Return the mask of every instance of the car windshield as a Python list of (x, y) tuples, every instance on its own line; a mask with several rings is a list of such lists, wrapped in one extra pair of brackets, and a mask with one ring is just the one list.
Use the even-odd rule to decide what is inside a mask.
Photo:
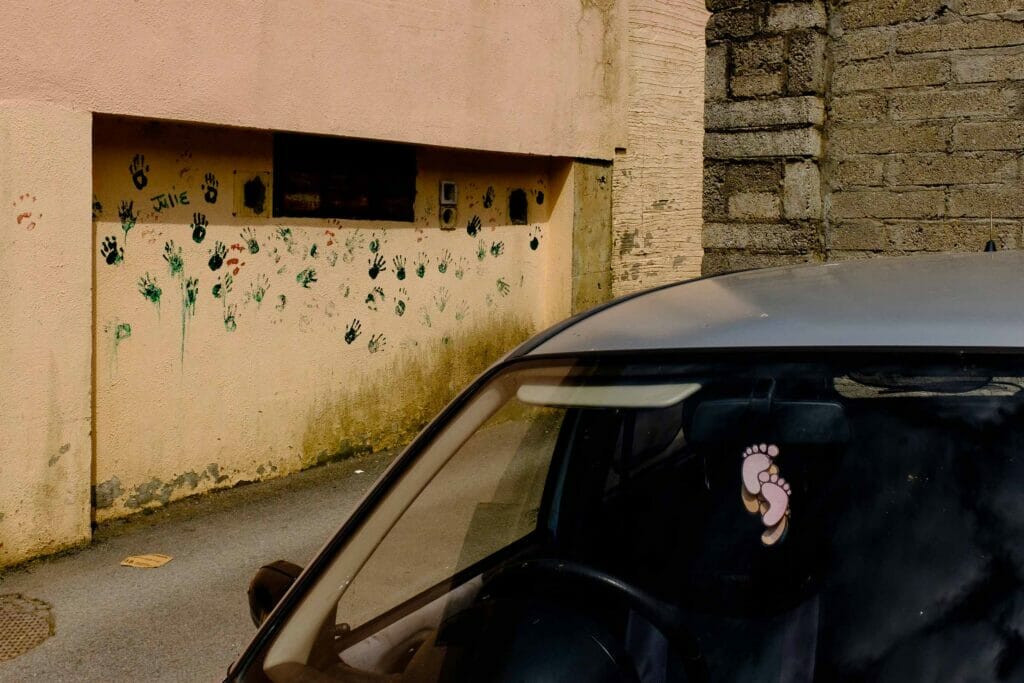
[[(1024, 433), (1024, 378), (1019, 357), (927, 354), (745, 354), (524, 363), (492, 380), (422, 451), (435, 464), (426, 478), (404, 502), (364, 552), (344, 591), (333, 567), (324, 577), (334, 592), (312, 590), (291, 621), (317, 614), (331, 638), (320, 637), (296, 666), (311, 667), (342, 682), (371, 674), (395, 680), (470, 680), (482, 675), (476, 650), (489, 653), (485, 679), (508, 680), (522, 658), (554, 662), (541, 644), (523, 645), (525, 605), (545, 603), (541, 618), (552, 619), (549, 603), (569, 605), (557, 618), (566, 630), (590, 628), (568, 614), (585, 614), (606, 654), (619, 652), (641, 681), (689, 681), (678, 632), (695, 645), (709, 680), (856, 681), (1021, 680), (1024, 675)], [(574, 601), (574, 586), (545, 592), (542, 581), (520, 585), (514, 617), (504, 612), (494, 576), (523, 559), (545, 558), (574, 563), (616, 578), (669, 610), (676, 632), (621, 596), (592, 591)], [(274, 681), (297, 680), (288, 657), (276, 652), (264, 669)], [(558, 637), (546, 647), (573, 649)], [(465, 614), (476, 613), (473, 629), (465, 629)], [(355, 538), (372, 532), (372, 516)], [(489, 408), (478, 408), (490, 391)]]

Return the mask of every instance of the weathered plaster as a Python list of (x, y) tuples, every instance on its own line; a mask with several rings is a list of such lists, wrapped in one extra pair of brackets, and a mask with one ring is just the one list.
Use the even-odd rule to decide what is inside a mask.
[(91, 182), (91, 115), (44, 103), (0, 101), (0, 221), (3, 237), (0, 260), (0, 404), (0, 566), (84, 542), (90, 537), (89, 490), (92, 447), (90, 436), (91, 317), (91, 228), (87, 211)]
[(572, 309), (574, 313), (585, 310), (610, 299), (612, 295), (611, 247), (612, 243), (612, 164), (589, 161), (578, 161), (573, 164), (574, 209), (572, 255), (573, 270), (572, 277)]
[(628, 144), (615, 155), (613, 177), (614, 244), (612, 253), (613, 291), (617, 295), (699, 275), (703, 251), (701, 241), (701, 198), (704, 80), (704, 28), (708, 15), (702, 0), (630, 0), (628, 15)]

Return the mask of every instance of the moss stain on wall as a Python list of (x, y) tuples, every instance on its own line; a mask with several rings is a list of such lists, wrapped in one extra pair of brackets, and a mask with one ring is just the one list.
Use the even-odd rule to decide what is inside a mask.
[(309, 420), (303, 440), (302, 466), (309, 467), (362, 453), (403, 447), (461, 390), (490, 365), (534, 333), (533, 325), (519, 317), (511, 315), (473, 325), (441, 339), (420, 345), (416, 353), (404, 354), (365, 380), (353, 391), (329, 398), (315, 407)]

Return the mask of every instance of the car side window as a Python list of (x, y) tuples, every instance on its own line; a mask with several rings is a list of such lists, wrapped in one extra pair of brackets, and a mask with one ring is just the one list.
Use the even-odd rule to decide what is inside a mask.
[(355, 629), (451, 576), (499, 551), (535, 530), (546, 479), (565, 410), (529, 405), (513, 399), (487, 421), (444, 465), (398, 520), (354, 578), (338, 602), (337, 621)]

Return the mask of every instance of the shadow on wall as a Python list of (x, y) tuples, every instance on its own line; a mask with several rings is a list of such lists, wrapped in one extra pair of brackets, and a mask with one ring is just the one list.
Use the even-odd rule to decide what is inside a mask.
[(303, 467), (310, 467), (359, 454), (403, 447), (460, 391), (495, 361), (533, 335), (534, 329), (528, 321), (516, 316), (506, 316), (477, 324), (423, 345), (417, 353), (404, 355), (361, 381), (360, 386), (319, 404), (313, 410), (303, 438)]

